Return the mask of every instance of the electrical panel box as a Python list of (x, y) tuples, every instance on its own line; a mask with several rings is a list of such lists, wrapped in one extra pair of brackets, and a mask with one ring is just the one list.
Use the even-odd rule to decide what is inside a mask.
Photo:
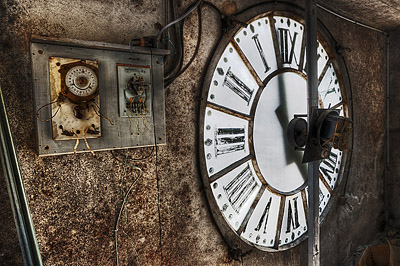
[(96, 138), (101, 137), (101, 131), (99, 109), (98, 61), (73, 59), (69, 58), (49, 57), (50, 96), (52, 101), (51, 107), (52, 119), (51, 117), (52, 135), (54, 140), (69, 140), (77, 138)]
[(136, 116), (151, 116), (151, 83), (150, 66), (143, 66), (125, 65), (119, 64), (117, 69), (118, 77), (119, 100), (120, 116), (125, 117)]
[(104, 150), (158, 145), (166, 143), (165, 122), (165, 107), (163, 87), (163, 58), (170, 52), (166, 50), (137, 47), (130, 48), (123, 45), (39, 37), (35, 37), (31, 43), (31, 51), (34, 91), (34, 105), (36, 117), (37, 139), (37, 149), (40, 156), (75, 153)]

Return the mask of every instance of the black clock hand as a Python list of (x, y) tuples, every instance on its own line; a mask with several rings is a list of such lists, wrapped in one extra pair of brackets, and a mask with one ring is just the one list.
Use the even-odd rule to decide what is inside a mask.
[(307, 180), (308, 172), (306, 164), (301, 163), (302, 159), (301, 152), (295, 151), (293, 147), (289, 144), (286, 135), (287, 127), (289, 123), (289, 116), (287, 108), (286, 93), (286, 85), (281, 74), (278, 76), (279, 94), (280, 105), (275, 111), (276, 115), (281, 125), (283, 132), (284, 145), (285, 147), (286, 163), (289, 164), (295, 162), (299, 170), (302, 175), (304, 180)]

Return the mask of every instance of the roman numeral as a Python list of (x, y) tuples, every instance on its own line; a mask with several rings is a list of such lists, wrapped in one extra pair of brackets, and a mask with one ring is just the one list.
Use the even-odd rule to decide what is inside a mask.
[(297, 66), (298, 66), (298, 63), (294, 49), (295, 47), (296, 41), (298, 34), (297, 32), (294, 32), (294, 36), (292, 36), (290, 30), (286, 28), (278, 28), (279, 34), (280, 53), (281, 55), (283, 65), (284, 64), (292, 64), (293, 59), (294, 59)]
[(252, 38), (254, 41), (260, 56), (262, 61), (265, 68), (265, 69), (264, 73), (267, 73), (270, 69), (270, 67), (269, 67), (263, 50), (258, 37), (258, 34), (257, 34), (252, 37)]
[(320, 170), (329, 181), (330, 183), (332, 180), (331, 174), (334, 174), (335, 169), (338, 158), (338, 156), (336, 153), (332, 152), (331, 152), (328, 158), (322, 161), (320, 168)]
[(250, 88), (235, 75), (233, 73), (231, 70), (231, 67), (229, 67), (225, 77), (223, 85), (226, 86), (239, 96), (241, 98), (247, 102), (247, 105), (249, 105), (253, 92)]
[(321, 190), (320, 188), (319, 193), (319, 203), (320, 205), (323, 200), (325, 196), (324, 195)]
[(215, 133), (215, 156), (226, 154), (239, 151), (244, 150), (245, 146), (245, 127), (241, 128), (216, 128)]
[(233, 209), (238, 213), (243, 205), (244, 205), (255, 190), (258, 185), (254, 177), (250, 168), (249, 163), (239, 174), (235, 176), (235, 178), (225, 186), (223, 188)]
[(272, 200), (272, 198), (271, 196), (265, 208), (257, 226), (255, 229), (255, 231), (259, 231), (260, 230), (265, 218), (265, 221), (263, 233), (266, 234), (267, 225), (269, 213), (270, 208)]
[(286, 233), (290, 233), (293, 229), (297, 229), (300, 225), (299, 223), (298, 210), (297, 201), (298, 197), (294, 197), (296, 198), (293, 198), (293, 209), (292, 206), (291, 200), (288, 201), (289, 206), (288, 207), (287, 226)]

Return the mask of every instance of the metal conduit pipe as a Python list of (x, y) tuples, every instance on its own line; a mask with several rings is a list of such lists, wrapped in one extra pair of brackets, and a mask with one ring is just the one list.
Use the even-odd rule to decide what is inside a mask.
[[(385, 80), (386, 78), (385, 90), (386, 118), (385, 125), (386, 137), (385, 152), (386, 150), (385, 159), (384, 187), (385, 192), (387, 190), (387, 184), (388, 176), (390, 168), (390, 153), (389, 149), (390, 145), (390, 118), (389, 114), (390, 110), (390, 42), (389, 33), (373, 27), (353, 20), (337, 13), (319, 4), (316, 4), (318, 8), (319, 8), (337, 17), (359, 26), (381, 33), (386, 36), (386, 73)], [(386, 192), (384, 197), (385, 213), (385, 218), (386, 226), (388, 223), (388, 197)], [(346, 184), (343, 194), (345, 193), (347, 185), (347, 181)]]
[(26, 196), (24, 187), (16, 154), (7, 115), (2, 92), (0, 87), (0, 137), (1, 143), (0, 148), (1, 152), (0, 157), (9, 195), (12, 210), (15, 222), (23, 258), (25, 265), (34, 266), (41, 266), (42, 264), (41, 258), (37, 242), (34, 228)]

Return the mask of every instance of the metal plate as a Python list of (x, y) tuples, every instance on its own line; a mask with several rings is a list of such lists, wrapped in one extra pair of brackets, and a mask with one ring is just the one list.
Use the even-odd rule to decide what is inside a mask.
[[(117, 67), (118, 82), (119, 104), (119, 113), (121, 117), (140, 117), (146, 119), (151, 118), (152, 114), (151, 102), (151, 70), (150, 66), (144, 66), (130, 65), (119, 64)], [(142, 77), (145, 84), (145, 89), (143, 93), (147, 96), (146, 97), (144, 105), (143, 110), (140, 111), (132, 110), (132, 103), (129, 103), (129, 91), (127, 88), (127, 83), (134, 77)]]
[[(165, 121), (165, 107), (163, 89), (163, 54), (168, 53), (161, 50), (152, 51), (143, 47), (132, 53), (128, 46), (67, 40), (56, 41), (52, 39), (41, 38), (32, 40), (31, 47), (32, 66), (34, 89), (34, 112), (51, 101), (49, 69), (49, 57), (58, 57), (82, 59), (96, 61), (98, 65), (100, 90), (101, 137), (88, 140), (90, 147), (94, 151), (148, 146), (166, 144)], [(133, 126), (129, 118), (119, 116), (119, 107), (117, 73), (117, 68), (119, 64), (146, 66), (150, 66), (151, 71), (152, 97), (152, 116), (148, 117), (148, 127), (141, 127), (138, 132), (137, 127)], [(37, 149), (39, 156), (66, 154), (73, 153), (76, 140), (67, 140), (59, 141), (53, 140), (51, 123), (36, 119), (37, 137)], [(51, 106), (47, 106), (41, 110), (41, 116), (51, 117)], [(82, 140), (77, 148), (77, 152), (88, 152), (88, 148)], [(106, 117), (113, 121), (114, 125), (109, 122)]]
[[(96, 138), (101, 137), (100, 116), (98, 116), (95, 110), (99, 104), (99, 97), (98, 95), (92, 100), (94, 100), (90, 107), (83, 112), (85, 118), (81, 119), (76, 118), (74, 108), (75, 104), (71, 103), (65, 96), (63, 101), (51, 105), (51, 113), (53, 117), (51, 121), (53, 138), (55, 140), (67, 140), (76, 139), (75, 134), (77, 135), (79, 139), (88, 138)], [(49, 57), (51, 102), (56, 102), (61, 92), (61, 73), (59, 72), (61, 65), (78, 62), (81, 60), (67, 58), (53, 57)], [(85, 129), (91, 127), (97, 130), (98, 134), (86, 134)], [(99, 64), (95, 61), (86, 60), (85, 62), (97, 68)], [(74, 133), (72, 134), (65, 134), (64, 132)]]

